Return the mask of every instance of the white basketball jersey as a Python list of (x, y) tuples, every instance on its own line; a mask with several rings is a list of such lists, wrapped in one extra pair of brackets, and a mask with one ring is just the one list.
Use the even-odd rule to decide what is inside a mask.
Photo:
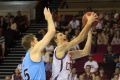
[(69, 54), (66, 53), (62, 59), (58, 59), (56, 56), (56, 48), (55, 48), (53, 56), (53, 60), (52, 69), (52, 80), (72, 80), (70, 79), (71, 77), (71, 65), (72, 67), (71, 63), (72, 65), (72, 60), (70, 58)]

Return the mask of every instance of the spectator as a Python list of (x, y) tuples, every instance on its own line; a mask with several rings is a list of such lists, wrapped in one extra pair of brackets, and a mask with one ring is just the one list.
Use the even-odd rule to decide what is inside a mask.
[(17, 69), (16, 67), (15, 72), (12, 76), (12, 80), (23, 80), (20, 72), (18, 68)]
[[(49, 60), (46, 64), (46, 68), (45, 66), (46, 70), (46, 76), (47, 80), (50, 79), (52, 70), (52, 62), (50, 60), (49, 58)], [(51, 57), (50, 56), (50, 58), (51, 58)]]
[[(108, 80), (108, 77), (106, 73), (105, 75), (105, 72), (103, 68), (99, 69), (99, 75), (101, 80)], [(96, 78), (96, 80), (97, 80), (97, 79)]]
[(7, 25), (5, 20), (3, 16), (1, 16), (0, 19), (0, 26), (3, 30), (4, 32), (7, 28)]
[(103, 20), (99, 20), (98, 25), (97, 23), (96, 28), (97, 32), (101, 32), (103, 28)]
[(119, 67), (120, 69), (120, 56), (119, 54), (118, 63), (117, 62), (116, 67)]
[(17, 25), (14, 19), (15, 18), (10, 18), (9, 29), (10, 27), (11, 34), (11, 36), (12, 34), (14, 39), (18, 39), (19, 38), (19, 34)]
[(114, 77), (110, 80), (119, 80), (119, 75), (118, 74), (114, 74)]
[(36, 35), (36, 37), (39, 39), (37, 40), (41, 40), (45, 34), (47, 32), (43, 29), (41, 30), (39, 30)]
[(21, 63), (19, 64), (18, 65), (17, 67), (19, 70), (21, 74), (22, 68), (22, 62), (24, 58), (25, 57), (21, 57)]
[(68, 26), (69, 26), (74, 30), (78, 28), (80, 24), (79, 20), (76, 19), (76, 16), (73, 16), (72, 20), (69, 22)]
[(51, 42), (50, 42), (45, 49), (46, 49), (46, 52), (50, 52), (48, 53), (52, 54), (54, 50), (54, 47)]
[(90, 72), (91, 70), (91, 65), (85, 65), (87, 66), (83, 69), (85, 69), (85, 73), (84, 73), (81, 75), (79, 77), (80, 80), (95, 80), (95, 75)]
[(108, 39), (106, 38), (108, 38), (103, 31), (99, 33), (98, 34), (97, 44), (99, 45), (102, 44), (106, 45), (108, 43)]
[(88, 64), (89, 66), (90, 64), (91, 68), (90, 72), (93, 73), (97, 71), (99, 66), (98, 67), (98, 63), (97, 62), (93, 60), (92, 55), (89, 55), (89, 59), (86, 63), (85, 61), (84, 70)]
[(114, 61), (115, 54), (114, 54), (112, 50), (112, 46), (110, 45), (107, 46), (107, 51), (104, 56), (104, 59), (105, 63), (113, 63)]
[(20, 32), (24, 32), (25, 28), (25, 21), (23, 16), (21, 12), (22, 11), (17, 11), (17, 16), (15, 18), (16, 23), (18, 27), (18, 29)]
[(68, 8), (68, 5), (67, 0), (62, 0), (60, 8)]
[(119, 76), (120, 72), (120, 68), (118, 67), (116, 67), (115, 70), (114, 75), (118, 74)]
[(5, 38), (2, 33), (2, 28), (0, 28), (0, 55), (1, 53), (0, 57), (2, 57), (2, 59), (5, 55)]
[(5, 80), (11, 80), (11, 77), (9, 76), (5, 76)]
[(76, 68), (73, 68), (72, 71), (72, 77), (71, 75), (72, 78), (70, 79), (74, 80), (78, 80), (76, 70)]
[(110, 31), (108, 33), (108, 44), (111, 44), (112, 41), (114, 36), (114, 32), (113, 28), (110, 28)]
[(61, 28), (67, 26), (66, 16), (64, 15), (59, 16), (61, 17), (60, 22), (59, 20), (59, 24)]
[(113, 45), (119, 45), (120, 43), (120, 31), (117, 30), (114, 35), (111, 43)]

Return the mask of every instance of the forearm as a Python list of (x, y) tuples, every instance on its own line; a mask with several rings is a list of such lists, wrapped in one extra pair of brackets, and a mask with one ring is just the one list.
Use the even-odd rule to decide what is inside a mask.
[(53, 32), (54, 34), (55, 30), (55, 26), (52, 18), (47, 21), (48, 25), (48, 31)]
[(90, 28), (91, 28), (91, 23), (88, 22), (84, 27), (83, 29), (78, 36), (78, 38), (80, 42), (84, 41), (84, 40), (86, 37)]
[(88, 38), (86, 42), (85, 46), (83, 50), (85, 53), (85, 54), (89, 54), (91, 50), (92, 38), (92, 33), (89, 33), (88, 36)]

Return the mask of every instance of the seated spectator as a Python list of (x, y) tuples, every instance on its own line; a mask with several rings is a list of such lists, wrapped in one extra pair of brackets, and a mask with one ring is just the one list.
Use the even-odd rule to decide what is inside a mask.
[(4, 32), (7, 28), (7, 24), (4, 17), (2, 15), (0, 18), (0, 27), (4, 29), (3, 30)]
[[(52, 62), (49, 58), (49, 60), (46, 64), (45, 68), (46, 72), (46, 76), (47, 80), (50, 79), (52, 72)], [(50, 58), (51, 58), (51, 57), (50, 56)]]
[(96, 26), (96, 30), (98, 33), (102, 31), (103, 27), (103, 20), (99, 20), (98, 24)]
[(47, 53), (48, 52), (52, 54), (54, 50), (54, 45), (53, 47), (52, 42), (50, 42), (45, 49)]
[(0, 28), (0, 56), (2, 59), (5, 55), (5, 38), (2, 33), (2, 28)]
[(114, 36), (114, 31), (111, 27), (108, 33), (108, 44), (111, 44), (112, 41)]
[(120, 54), (119, 57), (118, 61), (116, 65), (116, 67), (119, 67), (120, 69)]
[(120, 68), (118, 67), (116, 67), (114, 73), (114, 75), (118, 74), (119, 76), (120, 72)]
[(68, 8), (68, 5), (67, 0), (62, 0), (60, 7), (61, 8)]
[(11, 77), (9, 76), (5, 76), (5, 80), (11, 80)]
[(102, 44), (107, 44), (108, 42), (108, 36), (106, 35), (105, 34), (103, 31), (99, 33), (98, 34), (97, 44), (99, 45)]
[(107, 48), (107, 52), (105, 53), (104, 60), (105, 63), (113, 63), (114, 61), (115, 54), (114, 54), (112, 50), (112, 46), (110, 45), (108, 45)]
[(24, 58), (25, 57), (21, 57), (21, 63), (19, 64), (18, 64), (17, 68), (19, 69), (20, 73), (22, 72), (22, 62)]
[(114, 74), (114, 77), (110, 80), (119, 80), (119, 75), (118, 74)]
[(120, 43), (120, 31), (117, 30), (114, 35), (111, 43), (113, 45), (119, 45)]
[(71, 79), (74, 80), (79, 80), (77, 77), (76, 68), (72, 68), (72, 74)]
[(24, 32), (25, 28), (25, 21), (23, 16), (21, 12), (22, 11), (17, 11), (17, 16), (15, 17), (15, 21), (18, 27), (18, 29), (20, 32)]
[[(105, 75), (105, 72), (103, 68), (99, 69), (99, 72), (100, 80), (108, 80), (108, 77), (106, 73)], [(97, 79), (96, 78), (96, 80), (97, 80)]]
[(93, 59), (92, 55), (89, 55), (89, 59), (86, 63), (85, 61), (84, 69), (85, 69), (87, 65), (91, 66), (91, 68), (90, 72), (93, 73), (97, 71), (99, 66), (98, 67), (98, 63), (94, 60)]
[(45, 34), (47, 32), (43, 29), (41, 30), (39, 30), (36, 35), (36, 37), (39, 39), (37, 40), (41, 40)]
[(73, 16), (72, 20), (69, 22), (68, 26), (69, 26), (74, 30), (78, 28), (80, 24), (79, 20), (76, 19), (76, 16)]
[(11, 33), (12, 34), (14, 39), (15, 39), (19, 38), (19, 33), (17, 25), (14, 19), (14, 17), (12, 18), (10, 18), (9, 29), (10, 27)]
[(85, 69), (85, 73), (83, 73), (83, 74), (79, 76), (79, 80), (95, 80), (95, 75), (89, 71), (91, 71), (91, 65), (85, 65), (87, 66), (83, 69)]
[(20, 72), (18, 68), (17, 69), (16, 67), (15, 72), (12, 76), (12, 80), (23, 80)]

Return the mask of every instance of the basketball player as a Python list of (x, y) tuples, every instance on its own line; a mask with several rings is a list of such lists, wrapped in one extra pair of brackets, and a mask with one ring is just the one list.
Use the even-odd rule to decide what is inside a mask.
[[(66, 35), (63, 35), (65, 34), (59, 32), (57, 33), (56, 33), (55, 37), (55, 41), (57, 45), (57, 46), (54, 51), (53, 59), (52, 70), (52, 80), (72, 80), (70, 79), (71, 75), (70, 77), (71, 73), (71, 65), (70, 65), (72, 61), (71, 62), (70, 55), (69, 56), (68, 51), (71, 47), (76, 45), (81, 42), (85, 39), (87, 35), (89, 30), (90, 30), (92, 23), (97, 20), (97, 17), (95, 13), (92, 13), (91, 16), (86, 16), (88, 20), (87, 23), (81, 32), (76, 38), (69, 42), (67, 40)], [(88, 41), (92, 38), (89, 38), (91, 34), (89, 34), (88, 37), (88, 39), (86, 46), (88, 46), (88, 42), (92, 42), (90, 41)], [(80, 54), (83, 52), (80, 53), (78, 54), (79, 53), (75, 54), (75, 56), (78, 55), (80, 58)], [(89, 53), (84, 53), (87, 54)], [(74, 55), (73, 53), (72, 56)]]
[(41, 57), (42, 57), (42, 52), (47, 45), (48, 45), (50, 41), (53, 37), (55, 33), (55, 28), (51, 13), (48, 7), (48, 9), (46, 8), (44, 8), (44, 14), (46, 21), (47, 19), (48, 27), (48, 31), (41, 41), (37, 41), (37, 39), (34, 35), (30, 34), (26, 35), (22, 38), (22, 43), (23, 47), (27, 50), (26, 54), (23, 60), (22, 67), (22, 74), (23, 80), (46, 80), (45, 69), (44, 63)]

